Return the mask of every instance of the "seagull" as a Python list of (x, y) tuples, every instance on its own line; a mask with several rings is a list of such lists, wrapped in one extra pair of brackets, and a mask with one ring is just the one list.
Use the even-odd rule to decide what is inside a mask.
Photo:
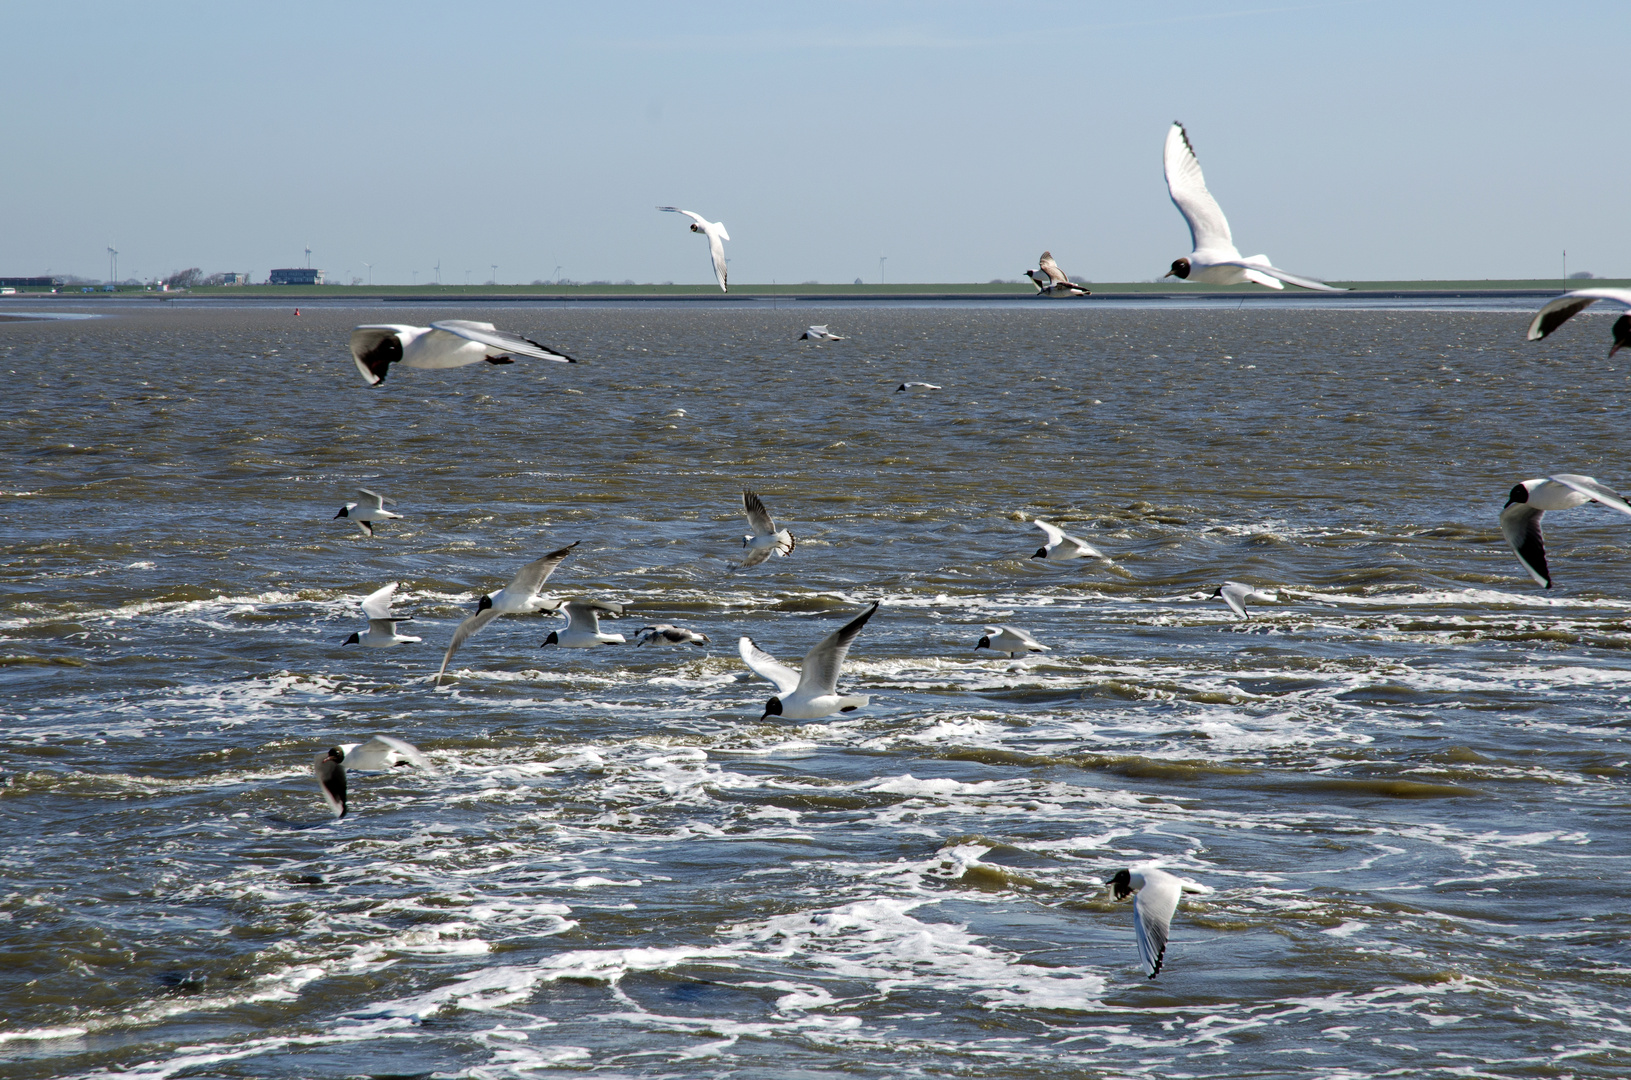
[(905, 391), (909, 389), (915, 389), (938, 390), (943, 388), (939, 385), (920, 381), (908, 381), (900, 384), (897, 388), (897, 393)]
[(1189, 256), (1175, 260), (1166, 276), (1212, 284), (1237, 284), (1249, 281), (1281, 290), (1286, 283), (1317, 291), (1335, 292), (1348, 291), (1320, 281), (1291, 274), (1272, 266), (1266, 255), (1242, 257), (1233, 242), (1227, 221), (1219, 205), (1206, 187), (1199, 163), (1182, 125), (1175, 121), (1167, 135), (1164, 153), (1164, 169), (1171, 199), (1184, 217), (1191, 232), (1193, 250)]
[(376, 386), (383, 382), (392, 363), (399, 363), (404, 367), (430, 369), (452, 368), (483, 361), (493, 364), (510, 364), (517, 355), (572, 364), (578, 361), (558, 350), (521, 336), (497, 329), (490, 323), (461, 320), (442, 320), (425, 327), (400, 324), (369, 324), (356, 327), (350, 337), (350, 352), (366, 384)]
[(413, 621), (411, 616), (392, 616), (390, 609), (393, 593), (399, 583), (393, 582), (366, 596), (361, 602), (362, 610), (369, 620), (369, 629), (362, 633), (352, 633), (342, 644), (359, 644), (380, 649), (402, 643), (416, 643), (422, 640), (416, 637), (397, 635), (396, 624), (403, 621)]
[(622, 614), (623, 606), (599, 601), (576, 600), (565, 603), (562, 607), (568, 619), (567, 627), (558, 631), (551, 631), (540, 646), (557, 645), (564, 648), (588, 648), (603, 644), (624, 644), (626, 639), (622, 635), (602, 633), (599, 628), (599, 616), (604, 613), (614, 618)]
[(758, 495), (744, 488), (742, 499), (746, 516), (753, 532), (743, 537), (743, 546), (749, 550), (738, 568), (754, 567), (767, 559), (772, 552), (780, 556), (785, 556), (791, 553), (795, 546), (795, 540), (788, 530), (778, 530)]
[(1038, 294), (1051, 297), (1069, 297), (1090, 295), (1090, 290), (1080, 284), (1071, 281), (1058, 266), (1049, 252), (1045, 250), (1040, 257), (1038, 270), (1028, 270), (1024, 272), (1037, 287)]
[(1225, 581), (1209, 598), (1223, 599), (1228, 606), (1243, 619), (1249, 618), (1244, 606), (1247, 602), (1256, 603), (1265, 603), (1274, 602), (1278, 599), (1275, 593), (1256, 589), (1249, 585), (1233, 581)]
[(1213, 892), (1211, 888), (1176, 876), (1154, 867), (1121, 869), (1106, 884), (1112, 887), (1116, 900), (1124, 900), (1131, 894), (1134, 898), (1134, 922), (1140, 956), (1149, 978), (1154, 979), (1161, 969), (1169, 936), (1170, 922), (1183, 892), (1203, 894)]
[(795, 671), (780, 663), (745, 636), (739, 640), (739, 651), (743, 660), (756, 674), (777, 686), (779, 693), (768, 700), (761, 720), (773, 715), (792, 720), (817, 720), (838, 712), (847, 713), (868, 705), (868, 696), (841, 696), (836, 693), (836, 684), (841, 667), (852, 642), (879, 607), (875, 601), (872, 606), (823, 639), (804, 656), (801, 671)]
[(1050, 647), (1041, 644), (1029, 633), (1023, 630), (1002, 626), (985, 626), (986, 636), (981, 637), (975, 649), (990, 649), (996, 652), (1006, 652), (1011, 659), (1025, 653), (1051, 651)]
[(396, 500), (384, 497), (368, 489), (358, 489), (359, 493), (366, 498), (364, 503), (347, 503), (335, 514), (335, 519), (347, 518), (355, 522), (362, 531), (370, 537), (374, 535), (372, 523), (380, 520), (401, 519), (402, 515), (384, 509), (382, 504), (389, 503), (395, 506)]
[(560, 601), (539, 596), (539, 590), (556, 568), (577, 546), (576, 542), (523, 566), (508, 585), (496, 593), (481, 597), (475, 614), (466, 619), (456, 628), (435, 681), (439, 685), (451, 656), (471, 636), (500, 615), (514, 613), (529, 613), (558, 610)]
[(337, 746), (316, 757), (313, 767), (313, 772), (319, 784), (322, 795), (331, 808), (337, 812), (337, 817), (343, 818), (347, 811), (347, 784), (345, 770), (342, 763), (345, 759), (345, 751)]
[(727, 284), (728, 269), (722, 242), (730, 239), (722, 222), (709, 222), (700, 215), (690, 211), (671, 206), (658, 206), (659, 211), (680, 213), (692, 219), (691, 231), (707, 236), (713, 266), (718, 283), (723, 291), (728, 291)]
[(369, 771), (387, 771), (394, 768), (413, 767), (435, 775), (437, 770), (418, 748), (408, 742), (389, 736), (376, 735), (361, 743), (340, 744), (338, 748), (346, 765), (354, 770)]
[(800, 335), (800, 340), (835, 341), (846, 340), (843, 336), (837, 335), (830, 332), (827, 324), (809, 326), (804, 333)]
[(1569, 509), (1591, 501), (1596, 501), (1631, 516), (1631, 506), (1624, 498), (1591, 477), (1577, 474), (1555, 474), (1549, 477), (1528, 480), (1514, 486), (1500, 515), (1500, 523), (1503, 534), (1525, 568), (1538, 584), (1550, 589), (1553, 584), (1546, 560), (1540, 519), (1546, 511)]
[(710, 639), (705, 634), (667, 624), (658, 624), (642, 628), (637, 634), (636, 646), (651, 644), (695, 644), (700, 648), (710, 643)]
[[(1527, 332), (1527, 340), (1534, 341), (1544, 339), (1573, 316), (1599, 300), (1608, 300), (1631, 308), (1631, 289), (1595, 288), (1569, 292), (1549, 302), (1532, 319)], [(1631, 314), (1623, 314), (1612, 325), (1613, 344), (1607, 356), (1611, 357), (1620, 349), (1631, 345)]]
[(1049, 561), (1060, 561), (1085, 557), (1104, 558), (1102, 552), (1080, 539), (1065, 533), (1058, 527), (1039, 519), (1034, 519), (1033, 523), (1047, 535), (1047, 544), (1036, 551), (1032, 558), (1039, 558)]

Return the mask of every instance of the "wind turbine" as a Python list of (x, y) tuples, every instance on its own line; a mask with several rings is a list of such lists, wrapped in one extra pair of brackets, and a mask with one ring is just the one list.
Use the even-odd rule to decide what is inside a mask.
[(555, 268), (554, 276), (556, 285), (560, 286), (560, 271), (562, 270), (562, 266), (558, 264)]
[(110, 269), (109, 284), (117, 284), (117, 275), (116, 271), (118, 250), (110, 244), (106, 249), (110, 257)]
[(434, 267), (435, 278), (435, 282), (437, 285), (441, 285), (440, 276), (440, 260), (439, 258)]
[(497, 285), (496, 274), (497, 264), (490, 264), (493, 274), (492, 284)]
[(368, 283), (371, 287), (371, 274), (372, 264), (365, 262), (363, 264), (368, 272)]
[(888, 256), (880, 256), (880, 285), (884, 284), (884, 265)]
[(306, 267), (310, 269), (311, 263), (311, 256), (312, 250), (308, 243), (304, 249), (306, 260)]

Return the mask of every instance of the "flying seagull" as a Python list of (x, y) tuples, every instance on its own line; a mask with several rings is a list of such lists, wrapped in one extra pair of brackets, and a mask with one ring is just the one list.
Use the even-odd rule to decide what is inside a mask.
[(835, 341), (844, 340), (844, 337), (830, 332), (827, 324), (809, 326), (800, 336), (800, 340)]
[(412, 767), (433, 775), (437, 773), (436, 769), (417, 747), (410, 743), (390, 736), (376, 735), (361, 743), (340, 744), (338, 749), (346, 766), (353, 770), (366, 771), (387, 771), (395, 768)]
[(539, 596), (539, 590), (556, 568), (577, 546), (575, 542), (522, 567), (506, 587), (495, 593), (483, 596), (479, 602), (476, 613), (464, 620), (456, 629), (435, 680), (438, 686), (454, 652), (470, 637), (500, 615), (514, 613), (529, 613), (558, 610), (560, 601)]
[(671, 206), (658, 206), (659, 211), (680, 213), (692, 219), (691, 231), (705, 235), (708, 240), (710, 253), (715, 274), (722, 291), (728, 291), (727, 284), (728, 269), (722, 242), (730, 239), (722, 222), (709, 222), (699, 214)]
[(981, 637), (975, 648), (1007, 653), (1011, 659), (1026, 653), (1051, 651), (1050, 647), (1043, 645), (1026, 631), (1005, 626), (985, 626), (986, 636)]
[(1039, 295), (1054, 297), (1090, 296), (1090, 290), (1083, 285), (1071, 281), (1058, 266), (1050, 252), (1044, 250), (1039, 261), (1039, 269), (1024, 271), (1036, 286)]
[(1164, 153), (1164, 166), (1170, 197), (1186, 220), (1192, 236), (1192, 251), (1189, 256), (1175, 260), (1166, 276), (1212, 284), (1236, 284), (1249, 281), (1280, 290), (1287, 283), (1313, 290), (1331, 292), (1349, 291), (1317, 280), (1292, 274), (1272, 266), (1266, 255), (1242, 257), (1233, 242), (1228, 223), (1219, 205), (1207, 188), (1196, 156), (1182, 124), (1174, 122), (1167, 135)]
[(789, 531), (784, 529), (778, 530), (759, 496), (750, 490), (744, 489), (742, 498), (745, 514), (753, 532), (743, 537), (743, 546), (749, 551), (737, 568), (753, 567), (766, 560), (773, 552), (779, 556), (785, 556), (791, 553), (795, 546), (795, 540)]
[(817, 720), (838, 712), (848, 713), (869, 704), (868, 696), (841, 696), (836, 693), (836, 685), (841, 668), (851, 644), (879, 606), (876, 601), (872, 606), (823, 639), (805, 655), (800, 672), (790, 669), (762, 650), (746, 635), (739, 640), (739, 651), (743, 660), (756, 674), (777, 686), (779, 693), (768, 700), (761, 720), (773, 715), (792, 720)]
[(521, 336), (497, 329), (490, 323), (461, 320), (442, 320), (425, 327), (397, 324), (369, 324), (356, 327), (349, 338), (351, 355), (365, 382), (371, 386), (382, 384), (393, 362), (411, 368), (433, 369), (452, 368), (483, 361), (493, 364), (510, 364), (518, 356), (569, 363), (578, 361), (558, 350)]
[(550, 645), (557, 645), (564, 648), (586, 648), (604, 644), (624, 644), (626, 639), (622, 635), (601, 633), (599, 626), (599, 617), (603, 614), (616, 618), (623, 613), (621, 605), (589, 600), (573, 600), (562, 605), (561, 610), (567, 615), (568, 623), (564, 629), (550, 632), (540, 647)]
[(1209, 598), (1221, 599), (1237, 614), (1243, 619), (1249, 618), (1244, 606), (1247, 602), (1256, 603), (1274, 602), (1277, 598), (1275, 593), (1256, 589), (1249, 585), (1233, 581), (1225, 581)]
[(660, 644), (669, 645), (696, 644), (700, 649), (710, 643), (710, 639), (704, 634), (688, 629), (666, 624), (657, 624), (641, 628), (637, 633), (635, 645)]
[(943, 388), (939, 385), (921, 381), (902, 382), (897, 388), (896, 393), (914, 389), (938, 390)]
[(400, 635), (396, 633), (396, 624), (403, 621), (412, 621), (412, 616), (392, 616), (391, 611), (391, 600), (398, 583), (393, 582), (366, 596), (360, 606), (370, 622), (367, 631), (360, 633), (352, 633), (342, 644), (357, 644), (378, 648), (388, 647), (402, 643), (418, 643), (422, 638)]
[[(1607, 300), (1631, 308), (1631, 289), (1595, 288), (1569, 292), (1549, 302), (1533, 318), (1527, 330), (1527, 340), (1534, 341), (1544, 339), (1573, 316), (1599, 300)], [(1612, 325), (1613, 344), (1608, 353), (1610, 358), (1620, 349), (1631, 345), (1631, 314), (1622, 314)]]
[(384, 503), (396, 504), (395, 500), (384, 497), (368, 489), (357, 489), (364, 499), (362, 503), (348, 502), (335, 514), (335, 519), (344, 518), (354, 521), (363, 532), (370, 537), (374, 535), (373, 522), (391, 519), (401, 519), (402, 515), (384, 509)]
[(1147, 974), (1152, 980), (1161, 971), (1169, 935), (1170, 923), (1182, 893), (1211, 893), (1210, 887), (1183, 879), (1154, 867), (1121, 869), (1106, 884), (1112, 887), (1116, 900), (1124, 900), (1130, 895), (1134, 897), (1134, 923), (1140, 957)]
[(1058, 527), (1039, 519), (1034, 519), (1033, 524), (1044, 532), (1048, 542), (1031, 556), (1049, 561), (1060, 561), (1085, 557), (1104, 558), (1103, 553), (1083, 540), (1065, 533)]
[(345, 753), (340, 747), (334, 747), (317, 757), (313, 766), (313, 773), (318, 782), (322, 796), (340, 819), (347, 813), (347, 784), (344, 766)]
[(1533, 479), (1517, 484), (1511, 489), (1508, 500), (1499, 517), (1502, 532), (1521, 563), (1538, 584), (1550, 589), (1553, 583), (1546, 560), (1540, 520), (1546, 511), (1567, 509), (1595, 501), (1631, 516), (1631, 506), (1625, 499), (1593, 478), (1578, 474), (1555, 474), (1549, 477)]

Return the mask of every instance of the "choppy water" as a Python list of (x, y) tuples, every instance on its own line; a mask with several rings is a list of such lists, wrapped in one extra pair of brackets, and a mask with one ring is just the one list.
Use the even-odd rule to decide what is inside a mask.
[[(0, 1050), (7, 1075), (265, 1076), (1264, 1077), (1619, 1077), (1631, 1070), (1631, 901), (1626, 703), (1631, 692), (1631, 522), (1593, 506), (1547, 518), (1556, 590), (1535, 588), (1500, 540), (1494, 519), (1514, 481), (1568, 469), (1625, 487), (1626, 364), (1604, 361), (1607, 319), (1582, 317), (1542, 346), (1521, 341), (1527, 301), (1488, 311), (1346, 303), (1093, 303), (1028, 306), (509, 305), (472, 309), (107, 306), (96, 321), (0, 324), (6, 552), (0, 620)], [(464, 647), (443, 690), (429, 683), (456, 620), (524, 561), (581, 540), (552, 585), (633, 605), (616, 630), (667, 620), (710, 633), (711, 649), (538, 650), (553, 617), (499, 619)], [(485, 317), (580, 355), (583, 364), (395, 372), (380, 391), (363, 388), (344, 351), (352, 324)], [(748, 677), (733, 648), (742, 633), (788, 661), (872, 599), (884, 604), (853, 649), (843, 682), (873, 705), (827, 723), (760, 723), (769, 685)], [(1099, 882), (1148, 859), (1215, 887), (1179, 910), (1165, 972), (1152, 983), (1138, 970), (1130, 914)], [(353, 773), (351, 817), (329, 820), (308, 771), (315, 753), (378, 731), (415, 741), (441, 775)], [(361, 596), (391, 579), (424, 644), (383, 651), (343, 647)], [(795, 555), (735, 574), (745, 482), (799, 538)], [(1068, 525), (1114, 558), (1059, 567), (1032, 561), (1037, 514)], [(404, 516), (369, 539), (332, 514), (359, 484), (394, 495)], [(971, 650), (987, 622), (1025, 626), (1056, 651), (1020, 664)], [(1248, 624), (1205, 596), (1225, 577), (1281, 590)], [(790, 339), (823, 320), (850, 340), (817, 348)], [(941, 392), (894, 393), (906, 378), (941, 383)]]

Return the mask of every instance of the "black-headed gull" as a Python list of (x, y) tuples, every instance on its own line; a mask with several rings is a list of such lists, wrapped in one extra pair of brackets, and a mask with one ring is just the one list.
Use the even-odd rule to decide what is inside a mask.
[(1591, 477), (1578, 474), (1555, 474), (1549, 477), (1528, 480), (1514, 486), (1500, 515), (1501, 530), (1524, 567), (1538, 584), (1551, 589), (1552, 581), (1546, 559), (1540, 519), (1546, 511), (1567, 509), (1595, 501), (1631, 516), (1631, 504), (1615, 492)]
[(750, 490), (744, 489), (742, 498), (745, 514), (753, 532), (743, 537), (743, 547), (749, 550), (737, 568), (748, 568), (763, 562), (773, 553), (779, 556), (786, 556), (794, 550), (796, 540), (787, 529), (778, 530), (759, 496)]
[[(1569, 292), (1547, 303), (1533, 318), (1527, 330), (1527, 340), (1534, 341), (1544, 339), (1573, 316), (1599, 300), (1607, 300), (1631, 308), (1631, 289), (1595, 288)], [(1620, 349), (1631, 345), (1631, 314), (1622, 314), (1611, 326), (1613, 342), (1608, 354), (1610, 358)]]
[(567, 627), (549, 633), (540, 646), (556, 645), (565, 648), (586, 648), (604, 644), (624, 644), (626, 639), (622, 635), (603, 633), (599, 627), (599, 619), (602, 614), (615, 618), (622, 614), (622, 605), (590, 600), (573, 600), (562, 605), (560, 609), (568, 618)]
[(800, 340), (835, 341), (845, 340), (844, 337), (830, 332), (827, 324), (809, 326), (800, 336)]
[(694, 644), (701, 648), (710, 643), (710, 639), (702, 633), (668, 624), (657, 624), (641, 628), (637, 633), (635, 645), (640, 646), (650, 644), (670, 644), (675, 645)]
[(346, 518), (356, 523), (363, 532), (370, 537), (374, 535), (373, 522), (392, 519), (401, 519), (402, 515), (384, 509), (385, 502), (395, 505), (395, 500), (384, 497), (368, 489), (357, 489), (364, 499), (361, 503), (349, 502), (344, 504), (336, 514), (335, 519)]
[(391, 364), (396, 363), (409, 368), (434, 369), (452, 368), (483, 361), (494, 364), (510, 364), (516, 356), (571, 363), (578, 361), (556, 349), (521, 336), (497, 329), (490, 323), (461, 320), (442, 320), (425, 327), (400, 324), (369, 324), (356, 327), (350, 337), (350, 351), (357, 367), (367, 385), (379, 385), (386, 378)]
[(539, 591), (551, 574), (576, 546), (576, 541), (522, 567), (507, 586), (496, 593), (482, 596), (475, 614), (462, 621), (455, 631), (435, 680), (438, 686), (453, 653), (470, 637), (500, 615), (514, 613), (519, 614), (558, 610), (561, 601), (539, 595)]
[(1237, 614), (1244, 619), (1249, 618), (1244, 605), (1248, 602), (1255, 603), (1272, 603), (1278, 599), (1274, 592), (1258, 590), (1248, 584), (1232, 581), (1225, 581), (1209, 598), (1221, 599)]
[(800, 672), (786, 667), (744, 635), (739, 642), (739, 651), (743, 660), (756, 674), (777, 686), (779, 693), (768, 700), (761, 720), (773, 715), (792, 720), (817, 720), (839, 712), (847, 713), (866, 706), (870, 700), (868, 696), (844, 696), (836, 693), (836, 684), (850, 645), (879, 607), (875, 601), (872, 606), (823, 639), (805, 655)]
[(347, 811), (347, 785), (345, 769), (342, 763), (345, 757), (344, 751), (337, 746), (316, 757), (312, 770), (323, 797), (339, 818), (343, 818)]
[(921, 381), (902, 382), (897, 388), (897, 393), (906, 391), (910, 389), (915, 389), (938, 390), (943, 388), (939, 385)]
[(730, 239), (722, 222), (709, 222), (699, 214), (671, 206), (658, 206), (659, 211), (680, 213), (692, 219), (691, 231), (705, 235), (708, 240), (712, 263), (721, 291), (727, 291), (728, 268), (722, 242)]
[(1186, 880), (1154, 867), (1121, 869), (1106, 884), (1112, 887), (1116, 900), (1124, 900), (1130, 895), (1134, 897), (1134, 921), (1140, 958), (1147, 974), (1152, 980), (1161, 971), (1169, 935), (1171, 920), (1183, 892), (1202, 894), (1213, 892), (1210, 887)]
[(1004, 626), (986, 626), (985, 635), (980, 638), (975, 648), (1007, 653), (1012, 658), (1031, 652), (1051, 651), (1050, 647), (1041, 644), (1029, 633), (1023, 630)]
[(1175, 121), (1168, 133), (1164, 150), (1164, 168), (1170, 196), (1188, 224), (1192, 237), (1192, 251), (1189, 256), (1175, 260), (1166, 276), (1212, 284), (1237, 284), (1249, 281), (1280, 290), (1287, 283), (1313, 290), (1332, 292), (1348, 291), (1317, 280), (1295, 275), (1272, 266), (1266, 254), (1242, 257), (1233, 242), (1229, 226), (1220, 206), (1206, 187), (1199, 163), (1182, 125)]
[(1083, 540), (1065, 533), (1060, 528), (1040, 519), (1034, 519), (1033, 524), (1044, 532), (1047, 538), (1047, 543), (1036, 551), (1031, 558), (1039, 558), (1049, 561), (1061, 561), (1085, 557), (1104, 558), (1103, 553)]
[(340, 744), (339, 748), (345, 767), (360, 771), (386, 771), (402, 767), (415, 767), (429, 774), (436, 774), (437, 770), (415, 745), (390, 736), (376, 735), (361, 743)]
[(1090, 296), (1090, 290), (1083, 285), (1073, 282), (1058, 266), (1050, 252), (1044, 251), (1040, 257), (1038, 270), (1028, 270), (1024, 272), (1033, 281), (1040, 295), (1052, 297)]
[(342, 644), (357, 644), (378, 648), (388, 647), (403, 643), (418, 643), (422, 638), (396, 634), (396, 624), (403, 621), (412, 621), (412, 616), (394, 616), (391, 612), (392, 597), (398, 583), (393, 582), (366, 596), (361, 602), (361, 606), (370, 623), (366, 632), (352, 633)]

